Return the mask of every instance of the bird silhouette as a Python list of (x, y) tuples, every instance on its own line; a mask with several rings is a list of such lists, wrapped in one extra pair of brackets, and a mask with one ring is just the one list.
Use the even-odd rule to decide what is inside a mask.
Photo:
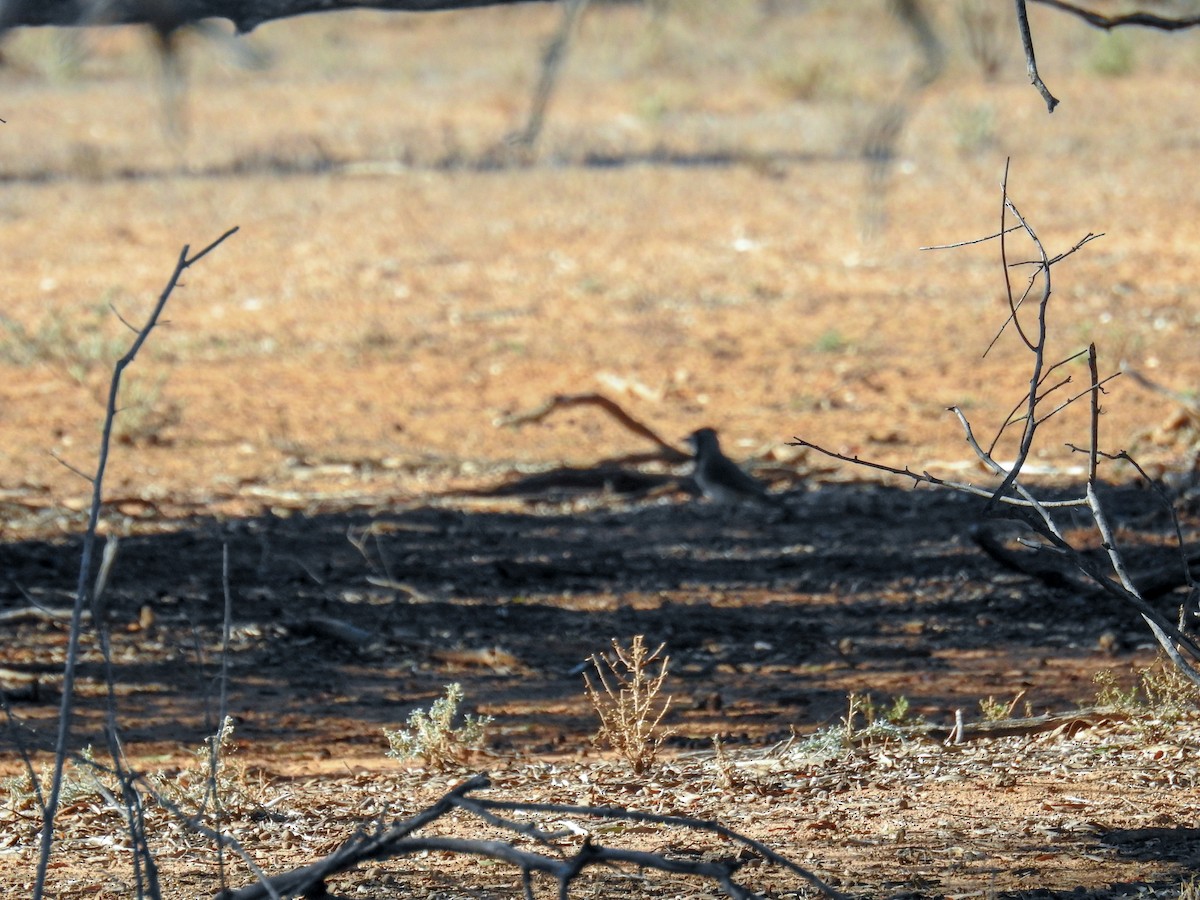
[(782, 499), (768, 492), (763, 484), (748, 474), (722, 452), (716, 431), (706, 427), (693, 432), (687, 439), (694, 453), (693, 480), (703, 495), (712, 502), (727, 506), (748, 505), (785, 509)]

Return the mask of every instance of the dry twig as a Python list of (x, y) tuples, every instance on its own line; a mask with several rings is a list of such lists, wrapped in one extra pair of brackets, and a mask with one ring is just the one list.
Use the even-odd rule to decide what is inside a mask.
[[(1001, 507), (1018, 518), (1041, 540), (1036, 549), (1061, 554), (1097, 588), (1135, 608), (1167, 655), (1188, 679), (1199, 685), (1200, 646), (1148, 603), (1127, 570), (1097, 491), (1099, 461), (1103, 459), (1129, 459), (1128, 453), (1108, 454), (1101, 452), (1099, 429), (1100, 401), (1106, 383), (1114, 377), (1100, 378), (1095, 345), (1050, 365), (1047, 359), (1048, 328), (1047, 313), (1051, 296), (1051, 268), (1099, 236), (1089, 234), (1063, 253), (1050, 256), (1035, 231), (1007, 193), (1007, 166), (1002, 187), (1001, 227), (993, 237), (998, 239), (1010, 314), (999, 333), (1010, 324), (1030, 356), (1029, 390), (1000, 426), (990, 447), (984, 449), (976, 439), (971, 423), (959, 408), (952, 409), (975, 456), (1000, 479), (998, 487), (986, 488), (943, 480), (929, 474), (844, 456), (796, 437), (794, 444), (811, 448), (831, 457), (911, 479), (916, 484), (929, 484), (989, 498), (984, 512), (995, 516)], [(1082, 496), (1062, 501), (1043, 501), (1021, 482), (1021, 471), (1032, 450), (1039, 428), (1048, 420), (1083, 399), (1088, 402), (1088, 475)], [(1056, 511), (1066, 508), (1087, 509), (1108, 559), (1107, 569), (1069, 541), (1055, 518)], [(1016, 265), (1032, 265), (1034, 270), (1023, 293), (1016, 298), (1011, 285), (1007, 244), (1010, 213), (1036, 249), (1036, 259)], [(1053, 394), (1071, 381), (1069, 376), (1053, 382), (1049, 377), (1067, 362), (1086, 355), (1090, 380), (1086, 387), (1044, 410)], [(995, 459), (994, 449), (1007, 429), (1019, 421), (1023, 426), (1015, 461), (1004, 466)], [(1023, 306), (1039, 283), (1042, 288), (1029, 322), (1022, 322)], [(994, 552), (990, 551), (1009, 566), (1015, 563), (1014, 555)], [(1181, 564), (1187, 569), (1187, 555), (1181, 553)], [(1177, 541), (1182, 538), (1176, 523)]]
[[(45, 806), (33, 898), (39, 900), (44, 894), (46, 876), (52, 854), (55, 822), (61, 791), (74, 708), (75, 671), (78, 664), (84, 614), (94, 603), (88, 585), (90, 579), (100, 514), (103, 502), (103, 484), (112, 439), (122, 375), (135, 360), (139, 351), (159, 322), (162, 312), (184, 272), (215, 249), (238, 230), (233, 227), (195, 255), (190, 255), (190, 246), (183, 247), (174, 269), (149, 316), (127, 351), (115, 364), (109, 388), (95, 476), (91, 478), (92, 492), (68, 639), (53, 770)], [(122, 773), (122, 783), (128, 782), (127, 773)], [(114, 761), (119, 766), (121, 762), (118, 753)], [(140, 852), (136, 855), (144, 862), (145, 858)]]
[[(478, 856), (507, 862), (521, 870), (526, 896), (531, 897), (534, 874), (546, 874), (558, 881), (560, 898), (567, 898), (571, 887), (588, 866), (623, 865), (706, 878), (716, 883), (727, 896), (741, 899), (756, 896), (733, 877), (745, 862), (746, 852), (798, 876), (833, 900), (847, 900), (846, 896), (807, 870), (760, 842), (711, 821), (633, 811), (618, 807), (598, 807), (501, 801), (474, 798), (471, 793), (491, 786), (487, 775), (476, 775), (454, 788), (435, 803), (410, 818), (383, 828), (382, 823), (372, 832), (359, 830), (330, 855), (315, 863), (218, 895), (218, 900), (257, 900), (270, 896), (321, 896), (328, 878), (351, 869), (364, 862), (399, 857), (429, 851)], [(499, 816), (500, 811), (595, 819), (612, 819), (704, 831), (740, 846), (744, 853), (722, 859), (679, 859), (656, 853), (605, 847), (587, 838), (569, 855), (561, 844), (564, 835), (545, 832), (528, 823)], [(487, 823), (531, 839), (549, 852), (533, 852), (500, 840), (472, 840), (443, 837), (419, 837), (415, 833), (456, 809)]]
[(586, 405), (598, 406), (635, 434), (649, 440), (661, 448), (669, 461), (680, 462), (687, 460), (690, 456), (676, 448), (649, 427), (633, 417), (614, 401), (603, 395), (596, 393), (557, 395), (535, 409), (522, 413), (513, 414), (498, 420), (496, 424), (500, 426), (517, 426), (541, 421), (552, 413), (560, 409)]

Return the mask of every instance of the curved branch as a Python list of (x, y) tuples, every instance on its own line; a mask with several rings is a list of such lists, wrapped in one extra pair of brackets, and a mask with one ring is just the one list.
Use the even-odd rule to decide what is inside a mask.
[(1172, 17), (1141, 11), (1116, 15), (1106, 15), (1060, 0), (1033, 0), (1033, 1), (1073, 15), (1093, 26), (1107, 30), (1125, 26), (1140, 26), (1165, 31), (1178, 31), (1200, 26), (1200, 15)]
[(124, 0), (120, 2), (102, 2), (98, 0), (0, 0), (0, 28), (23, 26), (70, 26), (148, 24), (164, 35), (183, 26), (210, 18), (222, 18), (231, 21), (239, 33), (245, 33), (268, 21), (313, 13), (357, 9), (426, 12), (550, 1), (546, 0), (165, 0), (153, 3)]

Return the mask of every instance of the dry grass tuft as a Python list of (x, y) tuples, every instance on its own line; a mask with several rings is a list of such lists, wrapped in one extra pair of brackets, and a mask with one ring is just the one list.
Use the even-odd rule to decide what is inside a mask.
[(584, 680), (588, 698), (602, 723), (596, 739), (604, 741), (630, 764), (635, 774), (642, 774), (654, 766), (660, 746), (674, 731), (659, 727), (671, 704), (671, 697), (662, 693), (668, 671), (669, 657), (663, 654), (665, 645), (661, 644), (652, 652), (648, 651), (643, 636), (637, 635), (628, 650), (613, 640), (613, 656), (593, 655), (592, 660), (599, 687), (584, 673)]

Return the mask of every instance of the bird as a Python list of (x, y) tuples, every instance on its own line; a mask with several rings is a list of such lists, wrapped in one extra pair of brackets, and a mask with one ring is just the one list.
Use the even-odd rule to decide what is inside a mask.
[(697, 430), (686, 438), (694, 453), (693, 480), (703, 495), (712, 502), (728, 506), (748, 504), (780, 509), (784, 508), (782, 500), (768, 492), (763, 484), (748, 474), (722, 452), (716, 431), (708, 426)]

